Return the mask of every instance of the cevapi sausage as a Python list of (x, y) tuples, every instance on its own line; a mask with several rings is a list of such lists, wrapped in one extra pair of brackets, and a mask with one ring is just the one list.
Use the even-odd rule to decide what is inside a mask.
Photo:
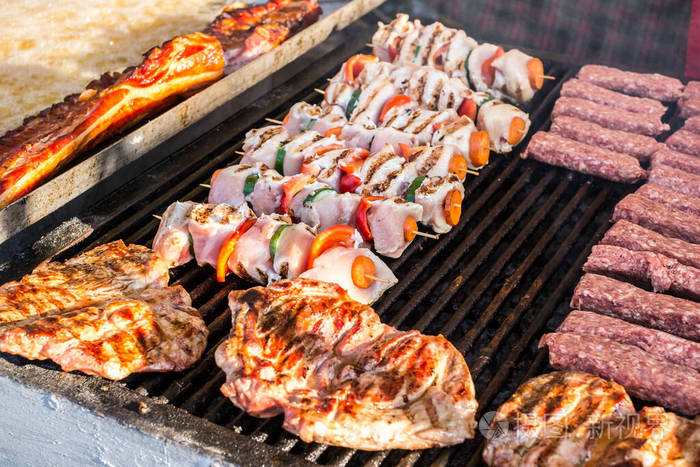
[(639, 114), (578, 98), (568, 97), (560, 97), (555, 104), (552, 113), (553, 118), (564, 115), (590, 121), (606, 128), (651, 136), (655, 136), (671, 129), (668, 124), (662, 123), (660, 119), (644, 114)]
[(579, 79), (574, 78), (569, 80), (562, 85), (561, 94), (563, 96), (580, 98), (617, 108), (631, 112), (649, 115), (659, 119), (666, 113), (667, 107), (657, 100), (646, 98), (629, 96), (618, 92), (607, 89)]
[(673, 102), (679, 99), (685, 87), (680, 80), (655, 73), (639, 73), (624, 71), (610, 67), (598, 65), (585, 65), (578, 72), (578, 78), (605, 88), (618, 91), (635, 96), (646, 97), (666, 102)]
[(658, 233), (628, 221), (624, 220), (620, 220), (613, 225), (604, 236), (600, 243), (603, 244), (620, 246), (635, 251), (649, 251), (659, 253), (676, 260), (680, 263), (700, 269), (700, 245), (686, 242), (678, 239), (665, 237)]
[(639, 195), (632, 193), (623, 198), (615, 207), (612, 218), (613, 222), (624, 219), (655, 231), (665, 236), (672, 237), (694, 243), (700, 243), (700, 216), (695, 215), (672, 208)]
[(700, 134), (695, 133), (681, 129), (673, 134), (665, 141), (666, 145), (675, 150), (680, 152), (697, 156), (700, 156)]
[(679, 102), (679, 106), (681, 110), (680, 114), (682, 118), (689, 118), (695, 116), (700, 116), (700, 96), (690, 96), (692, 97), (681, 99)]
[(700, 135), (700, 114), (699, 115), (688, 118), (681, 129), (692, 132)]
[(653, 154), (651, 157), (651, 169), (660, 165), (669, 166), (687, 172), (698, 175), (700, 175), (700, 157), (690, 155), (670, 149), (664, 146)]
[(597, 274), (611, 275), (638, 283), (650, 284), (655, 292), (664, 292), (671, 291), (679, 295), (696, 300), (700, 299), (700, 269), (681, 264), (676, 260), (655, 252), (641, 251), (634, 251), (622, 247), (610, 245), (595, 245), (592, 251), (583, 267), (584, 271)]
[(634, 183), (645, 177), (646, 173), (641, 167), (638, 160), (631, 156), (592, 146), (553, 134), (540, 131), (533, 135), (526, 150), (521, 154), (522, 159), (531, 157), (542, 162), (601, 177), (610, 180), (627, 183)]
[(595, 123), (566, 116), (558, 116), (553, 121), (550, 131), (564, 137), (595, 146), (604, 148), (616, 152), (631, 155), (642, 161), (648, 160), (654, 152), (664, 147), (663, 143), (658, 142), (652, 137), (603, 127)]
[(586, 273), (579, 282), (574, 292), (571, 302), (571, 308), (597, 312), (660, 330), (696, 341), (700, 340), (700, 303), (668, 295), (649, 292), (622, 281), (596, 274)]
[(665, 165), (659, 165), (652, 168), (649, 172), (649, 182), (665, 186), (674, 190), (693, 197), (700, 198), (700, 176)]
[(635, 193), (646, 198), (669, 207), (692, 214), (696, 216), (700, 216), (700, 199), (685, 195), (663, 186), (652, 183), (648, 183), (641, 186)]
[(539, 347), (548, 346), (550, 363), (557, 370), (576, 370), (594, 374), (621, 384), (630, 394), (645, 400), (654, 401), (674, 410), (693, 416), (700, 412), (700, 373), (692, 368), (675, 364), (632, 345), (623, 344), (602, 337), (572, 333), (556, 333), (544, 334), (540, 342)]
[(665, 332), (640, 326), (626, 321), (600, 314), (587, 311), (572, 310), (556, 331), (598, 336), (624, 344), (633, 345), (676, 364), (685, 366), (700, 371), (700, 343), (681, 338)]

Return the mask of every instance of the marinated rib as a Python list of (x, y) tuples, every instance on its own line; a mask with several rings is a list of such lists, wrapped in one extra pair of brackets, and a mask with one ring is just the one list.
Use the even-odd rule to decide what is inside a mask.
[(282, 281), (266, 288), (257, 287), (244, 291), (234, 291), (228, 296), (234, 324), (229, 339), (220, 345), (216, 352), (216, 362), (228, 376), (221, 391), (238, 406), (255, 416), (271, 417), (284, 412), (284, 428), (300, 436), (303, 440), (368, 450), (393, 449), (418, 449), (456, 444), (474, 435), (476, 402), (470, 374), (462, 356), (441, 336), (425, 336), (415, 331), (404, 332), (383, 324), (373, 310), (354, 301), (338, 286), (310, 280), (299, 279), (292, 281)]
[[(125, 72), (109, 85), (105, 86), (101, 83), (90, 86), (79, 96), (71, 96), (58, 106), (40, 114), (17, 131), (8, 133), (0, 142), (0, 208), (4, 207), (30, 191), (79, 153), (95, 146), (106, 139), (157, 111), (172, 104), (178, 97), (204, 86), (219, 78), (222, 74), (224, 63), (222, 50), (218, 41), (202, 32), (176, 37), (159, 48), (152, 49), (147, 55), (143, 63), (136, 68)], [(114, 80), (114, 76), (107, 76), (102, 82), (106, 83)]]

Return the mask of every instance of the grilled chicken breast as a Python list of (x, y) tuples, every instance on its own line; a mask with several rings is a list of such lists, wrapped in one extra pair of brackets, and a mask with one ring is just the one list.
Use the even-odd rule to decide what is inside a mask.
[(575, 372), (553, 372), (529, 380), (520, 386), (513, 396), (499, 407), (491, 423), (490, 437), (482, 455), (487, 464), (493, 466), (540, 466), (547, 465), (568, 466), (583, 465), (596, 440), (592, 429), (603, 422), (612, 421), (635, 414), (635, 409), (629, 397), (622, 386), (585, 373)]
[(492, 421), (486, 447), (483, 453), (484, 460), (491, 466), (665, 466), (685, 467), (697, 466), (700, 459), (700, 423), (666, 412), (660, 407), (646, 407), (637, 413), (623, 387), (590, 374), (575, 372), (553, 372), (532, 379), (520, 386), (514, 395), (499, 408)]
[(354, 301), (337, 285), (310, 280), (297, 279), (293, 281), (282, 281), (266, 288), (257, 287), (244, 291), (234, 291), (228, 296), (234, 324), (230, 336), (216, 351), (216, 362), (228, 376), (220, 390), (238, 406), (255, 416), (270, 417), (284, 412), (284, 427), (305, 440), (367, 450), (396, 449), (417, 449), (457, 444), (474, 434), (476, 402), (470, 374), (464, 359), (451, 344), (441, 336), (426, 336), (414, 331), (403, 332), (381, 323), (378, 316), (371, 308)]
[(10, 282), (0, 286), (0, 324), (12, 321), (17, 321), (35, 315), (48, 313), (83, 306), (121, 296), (129, 292), (137, 292), (148, 287), (166, 287), (168, 282), (168, 264), (152, 250), (138, 245), (127, 246), (121, 240), (102, 245), (64, 262), (47, 262), (40, 265), (30, 274), (17, 281)]
[(112, 379), (122, 379), (133, 372), (156, 371), (177, 371), (187, 368), (199, 359), (206, 345), (208, 331), (196, 309), (192, 308), (189, 294), (181, 287), (168, 287), (168, 263), (146, 247), (116, 241), (101, 246), (66, 261), (45, 263), (19, 281), (0, 286), (0, 351), (20, 355), (30, 359), (52, 359), (66, 371), (78, 370)]

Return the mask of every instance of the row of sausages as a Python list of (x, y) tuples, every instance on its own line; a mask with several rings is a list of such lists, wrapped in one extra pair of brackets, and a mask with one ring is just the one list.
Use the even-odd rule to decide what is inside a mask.
[(671, 128), (662, 119), (668, 109), (661, 101), (684, 101), (686, 94), (697, 87), (692, 83), (686, 87), (678, 80), (660, 75), (632, 73), (601, 66), (588, 65), (581, 68), (577, 77), (563, 84), (560, 97), (555, 104), (552, 114), (553, 121), (549, 133), (539, 132), (534, 135), (522, 156), (622, 183), (634, 183), (648, 177), (647, 172), (640, 163), (651, 163), (652, 168), (659, 165), (671, 166), (697, 174), (698, 164), (693, 156), (700, 156), (700, 115), (689, 119), (681, 130), (672, 135), (663, 143), (656, 140)]

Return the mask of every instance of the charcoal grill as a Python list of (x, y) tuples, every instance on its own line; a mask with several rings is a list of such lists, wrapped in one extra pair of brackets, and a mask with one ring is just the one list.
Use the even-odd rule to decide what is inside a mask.
[[(375, 306), (383, 321), (401, 329), (416, 329), (429, 334), (443, 333), (464, 354), (474, 379), (479, 405), (478, 419), (495, 410), (523, 380), (547, 369), (546, 352), (536, 350), (539, 335), (556, 327), (569, 311), (568, 302), (587, 255), (607, 229), (614, 204), (633, 188), (608, 182), (518, 158), (526, 142), (510, 155), (493, 155), (491, 162), (478, 176), (468, 176), (461, 222), (438, 240), (418, 237), (401, 258), (387, 262), (400, 281)], [(189, 264), (173, 270), (171, 283), (185, 286), (210, 329), (209, 345), (202, 359), (188, 372), (134, 375), (116, 384), (74, 373), (58, 383), (61, 373), (54, 364), (32, 362), (5, 354), (0, 371), (31, 385), (58, 392), (92, 408), (204, 450), (223, 450), (225, 459), (237, 462), (273, 462), (345, 465), (481, 465), (482, 431), (474, 439), (450, 448), (419, 451), (365, 452), (304, 442), (282, 429), (282, 417), (259, 419), (242, 412), (218, 391), (225, 378), (214, 362), (214, 350), (231, 329), (226, 294), (252, 285), (230, 275), (225, 285), (216, 282), (213, 270)], [(370, 13), (249, 91), (261, 97), (217, 126), (94, 205), (80, 218), (92, 225), (90, 236), (21, 250), (27, 269), (56, 251), (63, 250), (59, 258), (71, 256), (95, 245), (120, 238), (129, 243), (150, 244), (159, 222), (151, 216), (160, 213), (174, 200), (204, 201), (208, 191), (203, 186), (215, 170), (237, 162), (245, 130), (266, 124), (263, 117), (282, 118), (291, 104), (300, 100), (316, 103), (321, 99), (312, 89), (325, 86), (327, 80), (351, 54), (364, 51), (378, 20), (387, 21), (402, 5), (389, 4)], [(548, 117), (562, 82), (575, 74), (577, 68), (533, 51), (544, 59), (546, 74), (554, 76), (529, 106), (533, 131), (549, 124)], [(94, 399), (74, 392), (73, 383), (100, 395)], [(25, 271), (15, 268), (2, 274), (2, 280), (14, 279)], [(140, 414), (137, 401), (144, 401), (158, 409)]]

